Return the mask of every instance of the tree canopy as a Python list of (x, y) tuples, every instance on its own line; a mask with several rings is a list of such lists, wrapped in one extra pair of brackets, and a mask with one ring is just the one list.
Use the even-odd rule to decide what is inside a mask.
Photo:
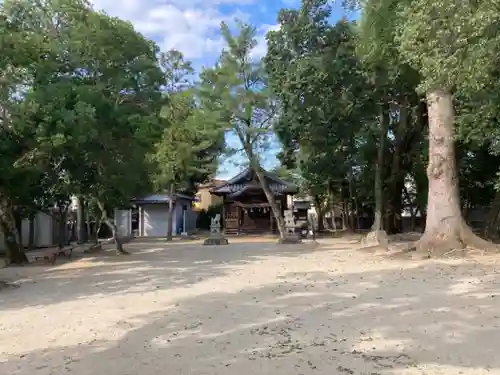
[[(309, 185), (309, 192), (319, 198), (333, 200), (339, 203), (351, 228), (368, 225), (360, 222), (360, 215), (367, 218), (379, 212), (385, 231), (392, 233), (403, 230), (403, 213), (409, 214), (414, 226), (419, 216), (426, 233), (415, 248), (426, 253), (442, 252), (470, 245), (483, 248), (491, 246), (473, 235), (463, 218), (472, 209), (487, 206), (492, 200), (496, 178), (490, 164), (484, 166), (485, 158), (496, 159), (497, 108), (499, 39), (497, 1), (487, 1), (463, 5), (452, 1), (436, 3), (426, 1), (373, 1), (345, 2), (361, 11), (359, 19), (355, 23), (342, 19), (332, 24), (330, 3), (323, 0), (304, 0), (298, 9), (282, 9), (278, 15), (279, 29), (268, 34), (268, 51), (265, 60), (271, 87), (280, 100), (279, 120), (276, 130), (283, 145), (282, 164), (291, 168), (298, 168)], [(481, 201), (474, 189), (482, 189), (485, 199)], [(485, 182), (480, 184), (470, 178), (485, 177)]]
[[(81, 0), (47, 1), (42, 3), (32, 0), (11, 0), (1, 3), (1, 41), (4, 53), (0, 59), (1, 80), (2, 136), (0, 140), (1, 156), (0, 221), (7, 240), (8, 258), (13, 262), (25, 261), (16, 216), (23, 215), (19, 208), (26, 207), (26, 211), (41, 210), (50, 213), (53, 206), (59, 209), (59, 222), (65, 226), (67, 210), (73, 195), (84, 197), (95, 209), (97, 216), (113, 231), (118, 253), (125, 253), (116, 232), (114, 209), (128, 206), (132, 198), (150, 194), (154, 188), (167, 189), (157, 184), (157, 177), (164, 174), (163, 165), (151, 157), (165, 141), (179, 149), (193, 150), (191, 146), (203, 137), (199, 132), (201, 116), (195, 114), (194, 96), (185, 100), (179, 95), (167, 95), (168, 83), (176, 79), (181, 67), (167, 64), (165, 56), (178, 57), (178, 51), (170, 51), (160, 57), (157, 45), (136, 31), (130, 23), (93, 10), (88, 2)], [(213, 167), (200, 174), (205, 165), (213, 165), (222, 146), (219, 133), (203, 138), (203, 147), (198, 146), (197, 159), (183, 160), (184, 155), (175, 154), (178, 184), (193, 185), (198, 178), (201, 182), (213, 172)], [(198, 139), (184, 139), (167, 136), (183, 132), (171, 116), (178, 116), (175, 106), (183, 106), (193, 112), (185, 126), (193, 126), (186, 134), (197, 134)]]
[(264, 177), (263, 156), (271, 150), (270, 142), (276, 135), (281, 143), (279, 174), (295, 180), (304, 194), (313, 196), (321, 223), (335, 231), (339, 212), (344, 226), (352, 230), (371, 229), (394, 234), (409, 228), (425, 232), (414, 248), (429, 256), (471, 246), (497, 249), (471, 232), (472, 212), (483, 209), (489, 212), (481, 229), (487, 237), (495, 239), (499, 235), (500, 197), (499, 189), (500, 47), (498, 0), (486, 0), (464, 4), (447, 0), (436, 3), (425, 0), (349, 1), (360, 11), (357, 21), (332, 20), (332, 8), (327, 0), (304, 0), (294, 9), (282, 9), (276, 18), (280, 28), (267, 34), (267, 53), (263, 59), (256, 58), (257, 28), (239, 21), (234, 29), (223, 22), (221, 31), (225, 46), (215, 64), (196, 72), (179, 50), (161, 51), (157, 45), (136, 31), (132, 24), (97, 11), (85, 0), (5, 0), (0, 7), (0, 224), (6, 243), (9, 262), (25, 262), (19, 223), (40, 210), (54, 216), (64, 230), (72, 197), (79, 196), (99, 222), (105, 223), (113, 234), (119, 254), (124, 254), (114, 219), (114, 209), (129, 207), (132, 199), (157, 191), (175, 196), (175, 192), (194, 193), (198, 184), (216, 175), (220, 155), (231, 153), (224, 140), (229, 133), (236, 137), (269, 202), (282, 239), (286, 236), (282, 214)]

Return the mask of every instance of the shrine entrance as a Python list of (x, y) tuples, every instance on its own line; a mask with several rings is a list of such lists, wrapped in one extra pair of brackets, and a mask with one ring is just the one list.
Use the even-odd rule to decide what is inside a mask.
[(270, 206), (268, 203), (250, 203), (236, 202), (241, 211), (240, 218), (240, 232), (249, 233), (255, 232), (259, 233), (268, 232), (272, 232), (277, 229), (276, 222)]
[[(277, 223), (266, 197), (252, 170), (247, 169), (224, 184), (212, 190), (211, 193), (223, 197), (223, 212), (224, 234), (251, 234), (256, 233), (263, 234), (277, 231)], [(287, 208), (287, 196), (295, 194), (297, 190), (295, 186), (290, 184), (267, 172), (265, 172), (269, 187), (273, 193), (281, 215), (283, 215), (283, 210)]]

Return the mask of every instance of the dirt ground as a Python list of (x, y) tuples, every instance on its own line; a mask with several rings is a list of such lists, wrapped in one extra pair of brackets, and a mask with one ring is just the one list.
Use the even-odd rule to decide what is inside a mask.
[(0, 278), (12, 280), (21, 287), (0, 291), (0, 374), (42, 375), (70, 373), (74, 375), (231, 375), (352, 374), (356, 375), (415, 374), (500, 374), (500, 357), (497, 346), (500, 342), (500, 257), (486, 257), (441, 261), (432, 260), (420, 261), (397, 260), (355, 250), (356, 245), (345, 239), (321, 239), (320, 244), (278, 245), (270, 241), (234, 241), (229, 246), (209, 247), (196, 243), (129, 243), (130, 257), (116, 257), (106, 252), (53, 267), (41, 266), (0, 270)]

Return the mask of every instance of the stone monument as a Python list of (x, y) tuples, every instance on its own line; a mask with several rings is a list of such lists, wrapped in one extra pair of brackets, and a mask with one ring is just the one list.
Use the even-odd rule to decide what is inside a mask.
[(221, 229), (220, 218), (220, 214), (216, 214), (211, 220), (210, 230), (210, 234), (208, 238), (204, 241), (203, 245), (226, 245), (228, 244), (228, 240), (224, 237)]
[(284, 217), (286, 236), (284, 239), (280, 238), (279, 243), (284, 244), (290, 244), (299, 243), (300, 241), (299, 237), (295, 232), (295, 218), (293, 214), (293, 210), (284, 210)]
[(316, 233), (317, 219), (317, 215), (315, 212), (311, 212), (309, 213), (308, 213), (309, 233), (312, 237), (312, 239), (315, 243), (316, 241)]
[(295, 233), (295, 219), (292, 210), (284, 210), (284, 214), (285, 228), (286, 230), (288, 235), (294, 235)]

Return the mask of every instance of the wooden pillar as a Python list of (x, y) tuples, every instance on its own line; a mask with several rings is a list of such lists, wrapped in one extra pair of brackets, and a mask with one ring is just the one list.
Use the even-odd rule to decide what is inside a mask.
[(182, 212), (183, 226), (183, 230), (181, 233), (181, 235), (186, 236), (187, 234), (187, 208), (184, 204), (182, 207)]
[(139, 205), (138, 208), (138, 227), (139, 231), (138, 235), (141, 236), (143, 236), (143, 210), (142, 206)]
[(226, 223), (226, 215), (225, 204), (225, 200), (223, 197), (222, 206), (222, 212), (221, 216), (222, 226), (222, 233), (225, 233)]
[(238, 230), (238, 234), (240, 234), (241, 229), (241, 225), (242, 209), (239, 205), (236, 205), (237, 215)]

